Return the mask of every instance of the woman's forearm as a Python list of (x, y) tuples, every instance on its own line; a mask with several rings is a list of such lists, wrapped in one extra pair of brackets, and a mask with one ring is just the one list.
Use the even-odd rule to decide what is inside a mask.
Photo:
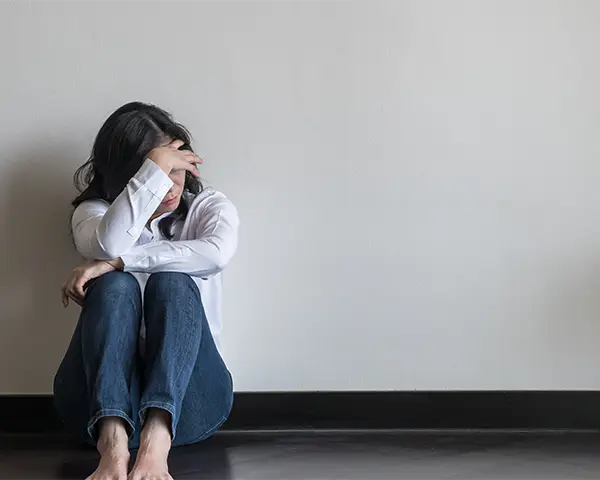
[(110, 206), (103, 201), (92, 201), (84, 202), (75, 210), (72, 221), (72, 228), (76, 247), (83, 256), (89, 259), (111, 260), (119, 257), (135, 245), (145, 226), (173, 184), (168, 175), (148, 159), (135, 176), (131, 179), (126, 188)]

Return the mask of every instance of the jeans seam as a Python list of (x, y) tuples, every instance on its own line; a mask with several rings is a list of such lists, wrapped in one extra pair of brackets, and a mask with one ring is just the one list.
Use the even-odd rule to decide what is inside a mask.
[(194, 444), (199, 442), (207, 438), (219, 429), (225, 422), (230, 414), (230, 410), (218, 421), (211, 427), (204, 431), (201, 435), (189, 442), (189, 444)]
[[(207, 320), (205, 312), (201, 294), (197, 286), (193, 280), (189, 275), (184, 274), (189, 278), (185, 279), (193, 284), (188, 286), (193, 289), (198, 298), (197, 298), (199, 306), (203, 319)], [(195, 301), (192, 294), (187, 299), (187, 306), (190, 312), (194, 312), (193, 304)], [(197, 357), (201, 343), (202, 337), (205, 333), (201, 325), (200, 332), (200, 338), (198, 341), (198, 350), (195, 352)], [(174, 383), (178, 382), (181, 376), (183, 369), (179, 369), (179, 370), (175, 378)], [(208, 322), (205, 323), (208, 324)]]
[(207, 429), (200, 435), (188, 443), (185, 444), (194, 444), (199, 442), (209, 437), (219, 429), (223, 425), (230, 415), (233, 407), (233, 403), (234, 397), (232, 392), (230, 404), (226, 412), (214, 425)]

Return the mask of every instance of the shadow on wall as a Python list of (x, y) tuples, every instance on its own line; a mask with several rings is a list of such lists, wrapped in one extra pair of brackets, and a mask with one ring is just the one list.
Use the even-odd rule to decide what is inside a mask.
[(70, 214), (70, 202), (75, 193), (72, 183), (73, 166), (80, 162), (66, 144), (63, 148), (44, 147), (37, 150), (16, 152), (0, 163), (3, 167), (0, 182), (0, 345), (0, 393), (42, 393), (50, 391), (53, 374), (65, 350), (76, 315), (74, 309), (64, 310), (61, 305), (60, 288), (67, 274), (79, 260), (72, 245), (69, 226)]

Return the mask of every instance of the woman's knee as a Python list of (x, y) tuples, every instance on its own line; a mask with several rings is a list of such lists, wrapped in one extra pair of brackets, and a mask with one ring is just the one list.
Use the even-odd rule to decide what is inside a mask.
[(185, 273), (171, 272), (162, 272), (152, 274), (149, 278), (145, 290), (147, 295), (151, 295), (154, 297), (162, 297), (166, 295), (170, 297), (174, 295), (191, 293), (195, 295), (199, 295), (199, 291), (197, 286), (192, 277)]
[(123, 272), (110, 272), (94, 280), (89, 286), (86, 295), (86, 299), (99, 295), (102, 296), (118, 294), (119, 295), (127, 298), (132, 297), (141, 299), (141, 293), (139, 283), (131, 274)]

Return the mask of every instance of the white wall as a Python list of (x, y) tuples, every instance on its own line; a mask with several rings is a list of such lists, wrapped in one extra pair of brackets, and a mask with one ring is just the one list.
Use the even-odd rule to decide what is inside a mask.
[(72, 172), (86, 158), (95, 134), (105, 117), (120, 104), (137, 99), (154, 102), (172, 111), (195, 133), (197, 150), (207, 159), (204, 176), (228, 194), (238, 206), (243, 220), (240, 252), (226, 276), (225, 349), (239, 390), (436, 389), (600, 389), (600, 2), (534, 1), (497, 2), (251, 2), (0, 2), (0, 15), (0, 393), (46, 393), (76, 321), (77, 309), (61, 309), (58, 288), (77, 259), (68, 237)]

